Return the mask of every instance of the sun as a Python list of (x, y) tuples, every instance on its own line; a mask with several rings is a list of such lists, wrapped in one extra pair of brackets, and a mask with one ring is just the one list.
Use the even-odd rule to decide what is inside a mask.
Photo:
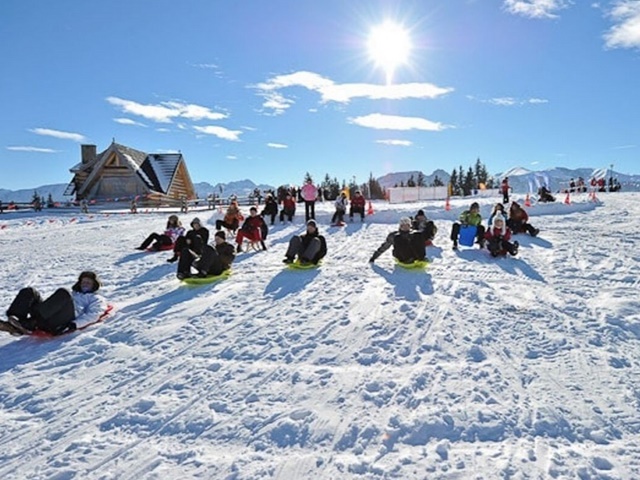
[(382, 24), (372, 28), (368, 38), (368, 49), (370, 57), (376, 64), (385, 70), (386, 76), (387, 84), (391, 83), (395, 69), (408, 61), (412, 46), (410, 37), (408, 31), (401, 26), (390, 21), (387, 21)]

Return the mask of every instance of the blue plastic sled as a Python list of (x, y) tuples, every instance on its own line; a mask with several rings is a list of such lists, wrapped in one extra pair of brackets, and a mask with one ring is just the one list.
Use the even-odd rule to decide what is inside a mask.
[(461, 226), (459, 236), (459, 244), (470, 247), (473, 246), (475, 239), (477, 235), (477, 227), (470, 225), (468, 226)]

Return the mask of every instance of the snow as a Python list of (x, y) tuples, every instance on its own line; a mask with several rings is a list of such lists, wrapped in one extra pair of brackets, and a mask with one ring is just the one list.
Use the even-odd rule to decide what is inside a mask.
[[(601, 204), (576, 196), (571, 204), (536, 205), (529, 210), (532, 223), (541, 229), (540, 237), (517, 236), (521, 246), (518, 258), (493, 259), (478, 249), (451, 250), (448, 235), (452, 221), (470, 200), (453, 200), (447, 213), (443, 202), (392, 205), (374, 202), (375, 214), (341, 229), (328, 227), (331, 203), (318, 204), (318, 216), (330, 252), (319, 270), (291, 271), (281, 263), (289, 238), (303, 230), (300, 209), (294, 225), (273, 227), (267, 240), (268, 251), (240, 254), (229, 279), (201, 287), (185, 287), (175, 277), (175, 264), (166, 263), (169, 253), (141, 253), (133, 250), (150, 231), (162, 231), (168, 212), (135, 215), (93, 212), (88, 215), (50, 212), (0, 215), (2, 258), (0, 302), (6, 308), (20, 287), (33, 284), (47, 296), (59, 286), (70, 286), (82, 269), (95, 269), (104, 281), (103, 293), (117, 310), (104, 324), (51, 340), (0, 336), (0, 479), (158, 479), (181, 478), (226, 479), (539, 479), (640, 479), (640, 235), (640, 193), (600, 194)], [(388, 251), (373, 266), (366, 262), (401, 216), (414, 213), (421, 207), (439, 228), (434, 247), (427, 248), (432, 263), (425, 272), (396, 268)], [(202, 210), (181, 217), (185, 224), (196, 215), (211, 228), (219, 212)], [(481, 199), (482, 214), (487, 219), (493, 199)]]

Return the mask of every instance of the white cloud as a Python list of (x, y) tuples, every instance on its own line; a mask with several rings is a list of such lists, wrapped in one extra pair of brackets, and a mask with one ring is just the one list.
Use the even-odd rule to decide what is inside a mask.
[(630, 149), (635, 148), (638, 146), (634, 144), (628, 144), (630, 145), (625, 145), (615, 146), (614, 149)]
[(608, 32), (604, 35), (605, 45), (609, 48), (640, 48), (640, 0), (618, 0), (614, 5), (608, 15), (613, 19), (614, 24)]
[(193, 104), (187, 104), (175, 101), (163, 102), (155, 105), (151, 104), (142, 104), (137, 102), (116, 97), (107, 97), (107, 102), (119, 108), (125, 113), (143, 117), (159, 123), (171, 123), (173, 118), (183, 118), (197, 121), (202, 119), (217, 120), (227, 118), (227, 114), (211, 111), (209, 108)]
[(362, 116), (348, 119), (350, 123), (365, 127), (376, 129), (401, 130), (412, 130), (441, 131), (448, 128), (452, 128), (451, 126), (445, 125), (438, 122), (434, 122), (420, 117), (407, 117), (379, 114), (369, 114), (371, 115)]
[(193, 128), (197, 131), (209, 135), (213, 135), (222, 139), (234, 141), (239, 141), (239, 137), (242, 131), (238, 130), (231, 130), (224, 127), (216, 126), (194, 126)]
[(129, 125), (147, 127), (143, 123), (137, 122), (131, 119), (127, 118), (114, 118), (113, 120), (117, 123), (125, 125)]
[(486, 99), (478, 98), (470, 95), (466, 97), (472, 100), (477, 101), (482, 103), (486, 103), (499, 106), (520, 106), (529, 104), (534, 105), (540, 104), (544, 104), (548, 103), (548, 100), (540, 98), (536, 98), (520, 99), (513, 97), (497, 97)]
[(226, 158), (230, 160), (237, 160), (237, 156), (233, 155), (227, 155)]
[(70, 140), (77, 142), (82, 142), (86, 140), (86, 139), (83, 135), (76, 133), (67, 132), (44, 128), (35, 128), (30, 130), (30, 131), (39, 135), (49, 136), (61, 139)]
[(377, 140), (376, 143), (394, 146), (408, 146), (406, 147), (413, 145), (413, 142), (406, 140), (399, 140), (390, 139), (386, 140)]
[(568, 0), (504, 0), (504, 7), (506, 11), (513, 14), (531, 18), (556, 18), (557, 16), (556, 12), (567, 7), (573, 3), (572, 1)]
[(45, 153), (57, 153), (57, 150), (52, 149), (48, 148), (44, 148), (28, 146), (9, 146), (8, 145), (7, 150), (16, 151), (26, 152)]
[(264, 108), (272, 110), (274, 114), (281, 114), (295, 102), (291, 99), (285, 98), (279, 91), (286, 88), (301, 87), (318, 93), (323, 103), (333, 102), (342, 103), (349, 103), (353, 98), (387, 99), (396, 100), (410, 98), (416, 98), (420, 99), (433, 98), (444, 95), (454, 90), (448, 87), (441, 87), (428, 83), (416, 83), (384, 85), (360, 83), (337, 84), (331, 80), (313, 72), (302, 71), (291, 74), (277, 76), (255, 86), (265, 98)]
[(281, 149), (285, 149), (289, 147), (288, 146), (284, 144), (276, 143), (267, 143), (267, 146), (271, 148)]
[(154, 129), (158, 132), (165, 133), (167, 133), (171, 131), (171, 130), (167, 128), (162, 127)]

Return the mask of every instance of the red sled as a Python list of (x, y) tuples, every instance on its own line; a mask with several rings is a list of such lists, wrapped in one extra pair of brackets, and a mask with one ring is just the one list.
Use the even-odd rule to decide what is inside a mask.
[(74, 332), (78, 332), (103, 321), (108, 317), (109, 317), (114, 307), (109, 304), (105, 310), (96, 321), (90, 323), (74, 330), (65, 332), (60, 335), (54, 335), (48, 332), (40, 330), (35, 330), (30, 336), (41, 338), (50, 338), (57, 337), (69, 334)]

